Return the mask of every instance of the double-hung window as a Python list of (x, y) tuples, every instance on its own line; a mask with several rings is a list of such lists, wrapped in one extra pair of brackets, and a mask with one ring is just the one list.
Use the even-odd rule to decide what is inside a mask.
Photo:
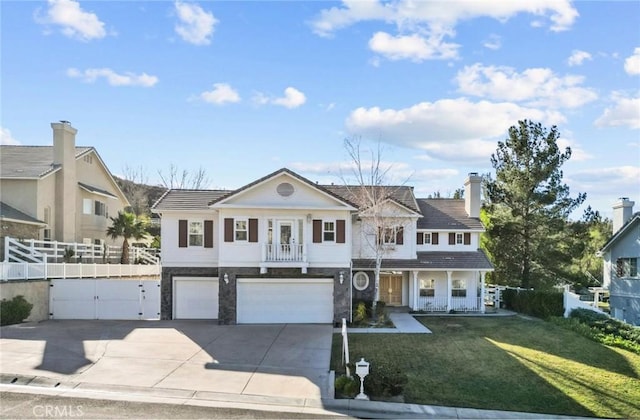
[(234, 228), (235, 236), (235, 241), (247, 241), (248, 239), (248, 221), (245, 219), (236, 219), (235, 222), (235, 230)]
[(433, 297), (435, 293), (435, 279), (429, 278), (431, 279), (420, 279), (420, 296), (427, 297)]
[(382, 241), (383, 245), (395, 245), (396, 243), (396, 229), (391, 227), (385, 227), (382, 231)]
[(189, 224), (189, 234), (188, 236), (189, 246), (203, 246), (203, 240), (204, 234), (203, 223), (200, 221), (191, 221)]
[(456, 244), (463, 244), (463, 234), (461, 233), (456, 233)]
[(466, 281), (461, 279), (453, 279), (452, 281), (452, 285), (451, 296), (454, 297), (466, 297), (467, 293), (466, 286)]
[(623, 278), (630, 277), (638, 277), (638, 258), (618, 258), (616, 262), (616, 273), (617, 277)]
[(323, 224), (323, 241), (327, 242), (331, 242), (335, 241), (335, 222), (331, 221), (324, 221)]

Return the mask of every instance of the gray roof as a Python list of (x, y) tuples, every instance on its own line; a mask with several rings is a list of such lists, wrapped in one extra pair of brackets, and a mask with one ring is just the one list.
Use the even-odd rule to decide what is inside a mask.
[[(380, 193), (385, 195), (388, 198), (406, 207), (415, 212), (420, 213), (420, 210), (417, 205), (413, 191), (413, 187), (405, 186), (378, 186), (380, 187), (375, 187)], [(323, 188), (344, 199), (356, 204), (360, 201), (357, 197), (358, 192), (362, 187), (358, 185), (322, 185)]]
[(423, 217), (418, 220), (417, 225), (417, 229), (442, 229), (446, 230), (469, 229), (484, 229), (484, 228), (479, 218), (470, 218), (467, 214), (465, 208), (465, 199), (417, 199)]
[[(59, 168), (59, 166), (53, 164), (53, 146), (38, 146), (2, 145), (0, 148), (0, 178), (40, 178)], [(93, 148), (91, 147), (76, 147), (76, 158)]]
[(630, 229), (632, 225), (640, 220), (640, 212), (635, 212), (629, 219), (622, 227), (609, 238), (602, 248), (600, 252), (604, 252), (611, 247), (611, 245), (615, 243), (620, 237), (625, 235), (629, 228)]
[[(417, 252), (417, 259), (383, 259), (381, 268), (390, 270), (395, 269), (406, 269), (439, 270), (443, 269), (460, 270), (493, 270), (493, 266), (485, 254), (482, 250), (466, 252)], [(353, 269), (371, 269), (375, 268), (375, 260), (371, 259), (353, 259)]]
[(0, 201), (0, 218), (6, 219), (10, 219), (24, 222), (28, 223), (39, 224), (45, 225), (46, 223), (35, 218), (7, 204)]
[(99, 194), (114, 198), (118, 198), (117, 197), (108, 191), (99, 188), (85, 183), (79, 182), (78, 181), (78, 185), (82, 188), (90, 192)]
[(208, 210), (210, 203), (221, 198), (230, 193), (230, 190), (198, 190), (176, 189), (171, 189), (164, 193), (152, 207), (152, 210), (158, 212), (176, 210)]

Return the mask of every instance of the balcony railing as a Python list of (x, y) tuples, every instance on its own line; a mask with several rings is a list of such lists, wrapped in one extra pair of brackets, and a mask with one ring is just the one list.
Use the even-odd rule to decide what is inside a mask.
[(262, 253), (262, 261), (267, 262), (307, 262), (306, 247), (302, 244), (263, 244)]
[(447, 312), (451, 310), (462, 312), (478, 312), (482, 310), (482, 298), (478, 297), (451, 297), (450, 307), (449, 304), (449, 297), (426, 297), (422, 296), (418, 298), (418, 307), (415, 309), (427, 312)]

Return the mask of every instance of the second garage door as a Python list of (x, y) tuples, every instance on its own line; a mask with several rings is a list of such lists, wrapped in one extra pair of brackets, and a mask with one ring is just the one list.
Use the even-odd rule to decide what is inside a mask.
[(218, 319), (218, 278), (192, 277), (174, 277), (174, 319)]
[(237, 323), (331, 323), (333, 319), (333, 279), (279, 279), (263, 278), (261, 279), (238, 279), (237, 288)]

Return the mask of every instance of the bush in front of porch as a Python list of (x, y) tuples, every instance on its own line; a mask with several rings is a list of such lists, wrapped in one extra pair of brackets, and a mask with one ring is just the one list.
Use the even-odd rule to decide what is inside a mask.
[(381, 301), (376, 302), (375, 311), (373, 309), (373, 302), (368, 300), (358, 300), (354, 302), (353, 322), (351, 323), (350, 327), (361, 328), (393, 328), (394, 326), (389, 318), (385, 302)]

